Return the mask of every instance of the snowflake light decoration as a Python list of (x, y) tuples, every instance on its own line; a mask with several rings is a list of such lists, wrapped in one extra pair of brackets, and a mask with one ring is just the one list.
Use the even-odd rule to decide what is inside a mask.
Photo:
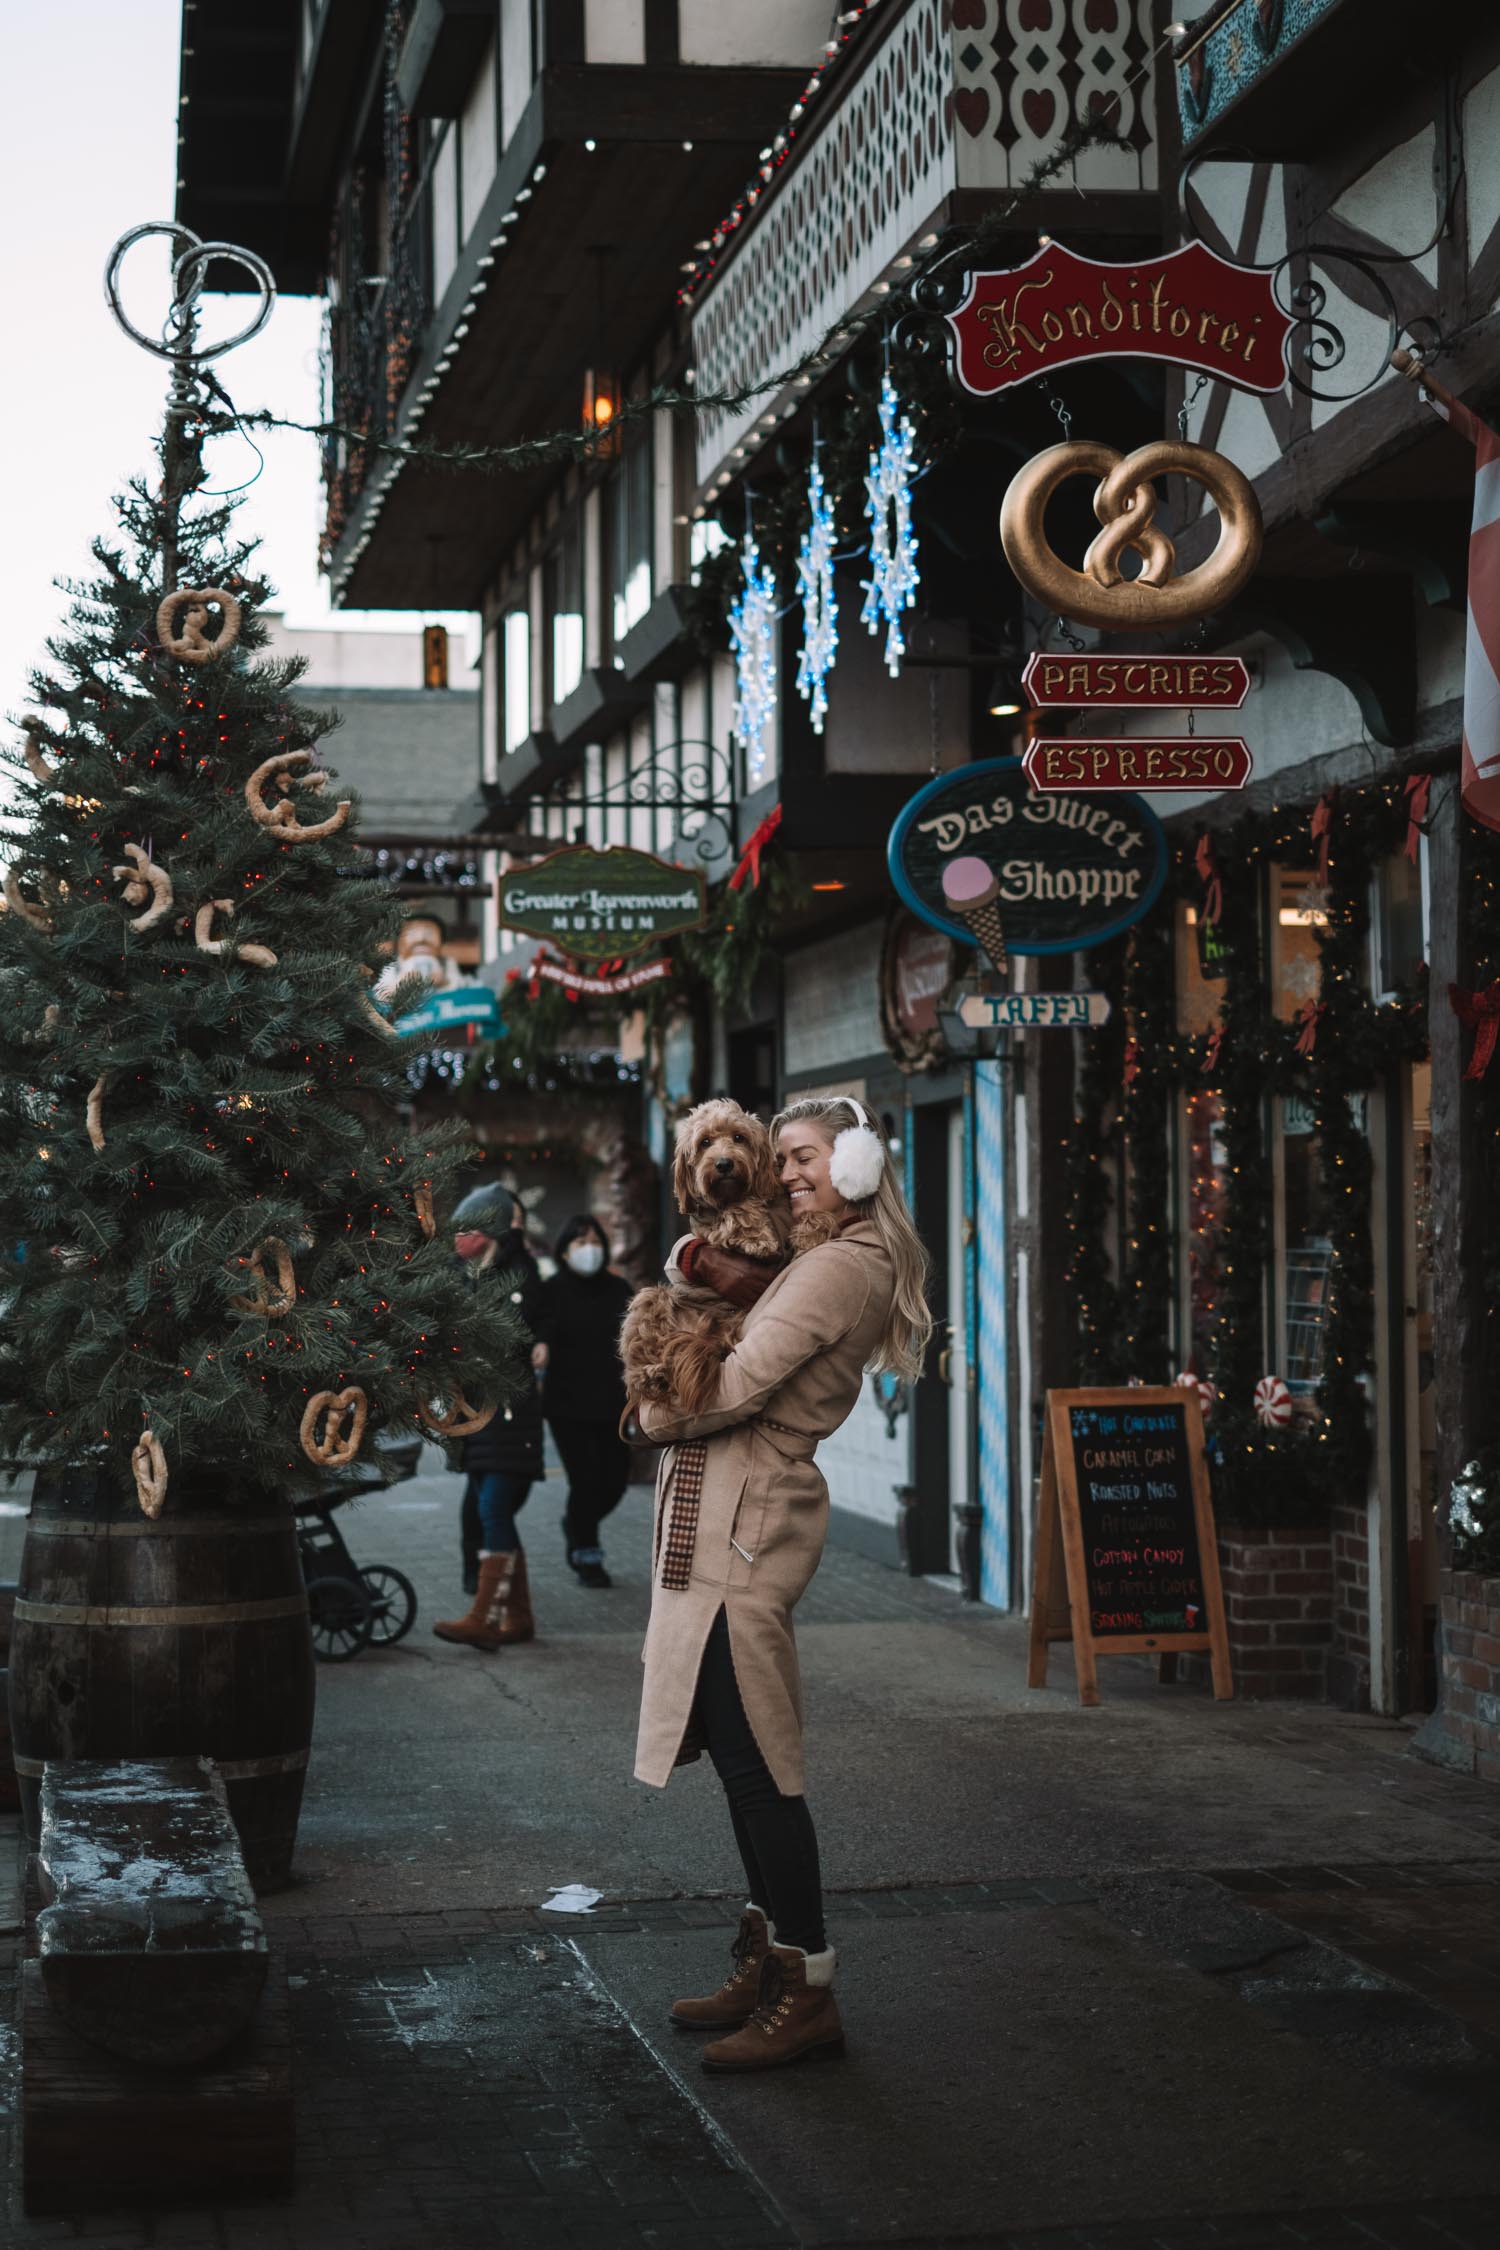
[(775, 638), (777, 619), (775, 576), (769, 564), (762, 565), (755, 535), (748, 531), (741, 548), (742, 584), (728, 617), (734, 655), (736, 692), (731, 729), (745, 751), (747, 788), (754, 790), (768, 777), (772, 759), (772, 727), (777, 701)]
[(872, 451), (866, 482), (866, 513), (871, 525), (871, 571), (860, 619), (874, 635), (886, 624), (885, 664), (892, 677), (899, 676), (905, 645), (900, 615), (913, 606), (919, 579), (916, 540), (911, 527), (910, 489), (915, 469), (914, 433), (908, 420), (899, 414), (899, 402), (888, 371), (883, 375), (879, 406), (881, 444)]
[(803, 634), (796, 681), (797, 690), (809, 702), (811, 723), (815, 732), (821, 735), (828, 706), (826, 680), (835, 658), (838, 640), (836, 596), (833, 563), (835, 533), (833, 513), (819, 462), (815, 454), (809, 484), (810, 521), (800, 544), (797, 576), (802, 609)]

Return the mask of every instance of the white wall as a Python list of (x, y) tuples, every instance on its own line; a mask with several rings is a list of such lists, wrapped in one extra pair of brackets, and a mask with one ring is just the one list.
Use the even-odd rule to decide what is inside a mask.
[(639, 64), (645, 60), (645, 0), (585, 0), (585, 52), (588, 63)]
[[(822, 59), (832, 14), (826, 0), (756, 0), (753, 6), (734, 4), (734, 0), (679, 0), (679, 41), (681, 62), (723, 65), (744, 64), (805, 64), (810, 68)], [(612, 9), (618, 0), (599, 0), (599, 4)], [(591, 23), (596, 8), (592, 0), (589, 11)]]
[(816, 1069), (832, 1077), (843, 1063), (884, 1051), (879, 1011), (879, 964), (884, 923), (875, 921), (788, 955), (784, 967), (784, 1068), (789, 1075)]
[(497, 160), (496, 136), (495, 41), (491, 38), (469, 94), (460, 122), (461, 178), (461, 229), (465, 240), (472, 231), (494, 176)]
[(433, 244), (433, 301), (440, 302), (456, 265), (460, 245), (459, 234), (457, 134), (449, 127), (434, 160), (431, 177), (432, 236)]
[(508, 145), (531, 94), (533, 81), (532, 0), (501, 0), (500, 45), (501, 89), (501, 146)]
[[(423, 684), (421, 628), (383, 631), (357, 629), (287, 628), (280, 612), (268, 611), (263, 614), (270, 636), (270, 653), (278, 659), (301, 655), (309, 660), (304, 684), (311, 687), (401, 689), (420, 690)], [(449, 683), (451, 688), (475, 690), (481, 685), (476, 651), (467, 650), (462, 635), (449, 631)]]

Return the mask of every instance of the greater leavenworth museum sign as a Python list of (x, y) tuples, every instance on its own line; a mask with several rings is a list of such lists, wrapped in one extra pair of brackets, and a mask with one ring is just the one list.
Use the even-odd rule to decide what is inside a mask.
[[(997, 909), (1009, 952), (1028, 956), (1067, 952), (1103, 943), (1139, 921), (1161, 892), (1167, 865), (1166, 839), (1157, 817), (1133, 794), (1094, 799), (1084, 794), (1032, 791), (1019, 758), (972, 762), (934, 778), (903, 808), (891, 832), (887, 859), (895, 886), (904, 903), (924, 921), (969, 946), (982, 941), (977, 924)], [(963, 909), (949, 903), (960, 888), (943, 877), (961, 859), (966, 873), (989, 874), (982, 894), (965, 885)]]
[(498, 914), (501, 925), (553, 942), (565, 955), (581, 960), (629, 960), (675, 932), (701, 927), (707, 917), (704, 876), (640, 851), (618, 846), (603, 851), (577, 845), (563, 848), (540, 861), (505, 873), (498, 882)]

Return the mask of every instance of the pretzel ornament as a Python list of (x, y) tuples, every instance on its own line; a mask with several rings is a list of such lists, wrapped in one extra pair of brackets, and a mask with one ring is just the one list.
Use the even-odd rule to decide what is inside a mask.
[(7, 867), (3, 882), (3, 895), (8, 908), (42, 934), (52, 934), (55, 929), (55, 920), (47, 905), (40, 900), (29, 899), (22, 893), (15, 867)]
[[(167, 596), (158, 608), (156, 620), (157, 637), (164, 651), (180, 661), (200, 665), (227, 653), (239, 638), (242, 614), (239, 602), (224, 588), (183, 589)], [(206, 632), (210, 603), (218, 605), (221, 620), (218, 634), (211, 639)], [(183, 611), (180, 627), (177, 620)]]
[(430, 1240), (435, 1238), (437, 1230), (431, 1184), (424, 1183), (413, 1190), (412, 1197), (413, 1207), (424, 1238)]
[(160, 1515), (167, 1492), (168, 1472), (163, 1448), (151, 1428), (143, 1431), (132, 1452), (131, 1463), (140, 1508), (148, 1518), (155, 1519)]
[(154, 863), (145, 849), (137, 843), (127, 843), (122, 848), (129, 865), (115, 865), (112, 869), (113, 878), (124, 882), (123, 900), (131, 906), (146, 906), (146, 911), (132, 920), (129, 926), (138, 933), (147, 931), (166, 917), (175, 903), (171, 878), (165, 869)]
[(45, 738), (43, 730), (37, 722), (28, 720), (23, 722), (23, 754), (26, 763), (34, 778), (43, 785), (51, 784), (59, 778), (60, 768), (47, 758), (41, 746)]
[(327, 773), (320, 767), (301, 774), (292, 770), (299, 766), (311, 766), (313, 753), (305, 748), (284, 752), (262, 762), (244, 783), (245, 802), (252, 817), (279, 840), (292, 843), (322, 838), (343, 827), (352, 808), (352, 800), (340, 800), (332, 814), (323, 821), (303, 824), (296, 818), (296, 806), (289, 795), (281, 795), (277, 803), (268, 805), (264, 793), (267, 788), (278, 792), (300, 787), (315, 795), (326, 789)]
[[(307, 1458), (317, 1466), (346, 1466), (355, 1460), (364, 1436), (368, 1411), (367, 1395), (361, 1387), (351, 1385), (336, 1393), (330, 1390), (319, 1391), (309, 1399), (300, 1424), (300, 1441)], [(318, 1436), (318, 1425), (326, 1413), (322, 1436)]]
[[(230, 1303), (234, 1308), (269, 1319), (282, 1318), (294, 1309), (296, 1298), (295, 1270), (289, 1248), (282, 1238), (268, 1237), (251, 1254), (248, 1266), (258, 1285), (256, 1292), (231, 1296)], [(276, 1274), (274, 1288), (266, 1274), (265, 1253), (271, 1253), (275, 1260)]]
[(195, 918), (195, 938), (198, 949), (223, 958), (242, 960), (250, 964), (267, 968), (277, 966), (278, 956), (269, 948), (254, 942), (238, 943), (229, 938), (216, 940), (210, 936), (213, 914), (221, 913), (232, 918), (235, 911), (234, 903), (226, 898), (207, 901), (198, 908)]
[(86, 1105), (86, 1124), (89, 1141), (96, 1152), (102, 1152), (107, 1144), (102, 1119), (102, 1105), (107, 1083), (107, 1074), (99, 1076), (89, 1093)]
[(416, 1410), (423, 1423), (436, 1434), (449, 1437), (462, 1437), (474, 1434), (486, 1427), (498, 1411), (498, 1402), (477, 1408), (471, 1407), (460, 1389), (454, 1386), (452, 1406), (442, 1411), (435, 1410), (432, 1402), (419, 1397)]
[[(1239, 469), (1224, 456), (1184, 440), (1158, 440), (1124, 456), (1099, 442), (1075, 441), (1048, 448), (1028, 462), (1007, 488), (1000, 519), (1002, 545), (1011, 570), (1023, 587), (1061, 617), (1110, 632), (1158, 629), (1208, 615), (1238, 594), (1254, 572), (1262, 547), (1262, 516), (1254, 489)], [(1201, 484), (1220, 511), (1218, 543), (1206, 561), (1174, 578), (1176, 551), (1170, 536), (1155, 523), (1156, 498), (1151, 479), (1176, 473)], [(1102, 528), (1087, 551), (1081, 573), (1064, 564), (1047, 542), (1044, 521), (1048, 500), (1066, 480), (1085, 473), (1098, 479), (1093, 506)], [(1140, 574), (1127, 581), (1119, 564), (1127, 549), (1141, 557)]]

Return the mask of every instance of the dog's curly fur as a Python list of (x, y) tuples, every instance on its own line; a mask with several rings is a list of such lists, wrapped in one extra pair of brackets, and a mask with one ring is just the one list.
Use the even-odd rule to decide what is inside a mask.
[[(678, 1125), (672, 1183), (678, 1207), (700, 1241), (775, 1264), (786, 1260), (790, 1228), (789, 1203), (779, 1181), (768, 1128), (731, 1101), (720, 1099), (699, 1104)], [(707, 1288), (651, 1285), (636, 1296), (625, 1319), (620, 1344), (630, 1405), (649, 1399), (669, 1403), (686, 1416), (701, 1412), (714, 1391), (720, 1363), (738, 1340), (746, 1312)]]

